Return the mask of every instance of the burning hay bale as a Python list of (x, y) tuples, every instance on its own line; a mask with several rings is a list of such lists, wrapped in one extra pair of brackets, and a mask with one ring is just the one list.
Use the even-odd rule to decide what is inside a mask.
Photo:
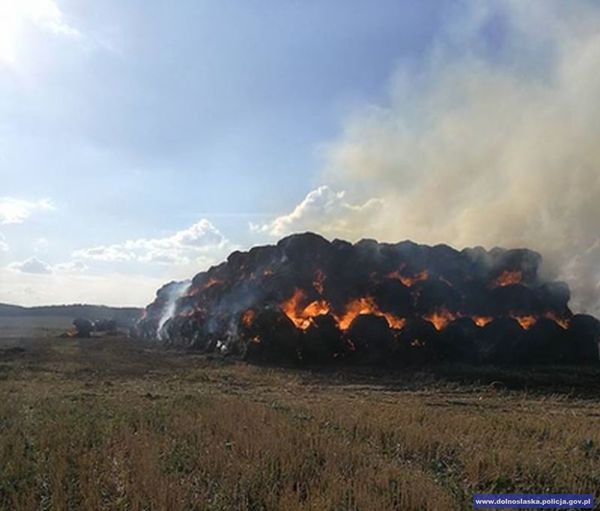
[(395, 353), (395, 346), (398, 345), (387, 321), (383, 316), (371, 313), (367, 314), (361, 314), (354, 318), (347, 331), (346, 337), (351, 348), (352, 356), (352, 360), (359, 363), (382, 365), (389, 361)]
[(246, 328), (245, 342), (242, 347), (242, 352), (245, 359), (255, 362), (283, 363), (298, 360), (300, 351), (300, 337), (297, 328), (284, 312), (277, 308), (266, 308), (259, 311)]
[(210, 352), (219, 351), (257, 362), (322, 364), (343, 362), (396, 365), (446, 360), (473, 363), (587, 363), (597, 361), (600, 323), (591, 316), (573, 315), (568, 306), (570, 294), (566, 283), (544, 281), (539, 277), (540, 254), (524, 249), (513, 250), (473, 248), (459, 251), (444, 245), (431, 247), (406, 241), (391, 245), (366, 239), (354, 244), (339, 240), (329, 242), (316, 234), (306, 233), (285, 238), (273, 246), (256, 247), (247, 252), (234, 252), (223, 263), (197, 275), (190, 281), (170, 283), (160, 289), (137, 326), (138, 337), (147, 341)]

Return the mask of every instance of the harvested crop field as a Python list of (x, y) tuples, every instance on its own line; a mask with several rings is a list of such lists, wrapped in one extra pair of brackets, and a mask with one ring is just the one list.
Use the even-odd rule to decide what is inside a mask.
[(357, 368), (318, 370), (264, 367), (188, 353), (152, 350), (122, 336), (75, 340), (56, 337), (57, 331), (38, 325), (18, 332), (1, 324), (0, 363), (0, 509), (247, 510), (303, 509), (326, 510), (432, 510), (471, 509), (473, 492), (568, 492), (597, 493), (600, 486), (600, 415), (597, 369), (547, 368), (528, 372), (442, 367), (393, 373)]

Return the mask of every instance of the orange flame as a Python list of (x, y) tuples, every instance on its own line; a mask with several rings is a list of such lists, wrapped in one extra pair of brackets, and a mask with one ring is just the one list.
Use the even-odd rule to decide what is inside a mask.
[(344, 314), (338, 320), (340, 329), (344, 330), (348, 329), (353, 320), (359, 315), (374, 313), (377, 309), (371, 297), (362, 297), (351, 301), (346, 307)]
[(205, 289), (209, 288), (214, 285), (220, 284), (224, 281), (211, 277), (199, 288), (192, 286), (191, 285), (184, 295), (186, 297), (191, 297), (197, 295), (201, 291)]
[(250, 327), (254, 320), (255, 316), (256, 315), (254, 310), (250, 309), (247, 309), (243, 314), (241, 319), (244, 326), (249, 327)]
[(303, 326), (306, 320), (307, 319), (302, 317), (297, 313), (300, 309), (300, 303), (304, 297), (304, 295), (300, 289), (296, 288), (291, 298), (281, 304), (282, 310), (295, 325), (296, 327), (301, 328), (308, 328), (310, 322), (305, 326)]
[(345, 330), (349, 328), (352, 322), (357, 316), (365, 314), (372, 314), (385, 318), (390, 328), (398, 329), (402, 329), (407, 321), (403, 318), (399, 318), (391, 313), (382, 312), (375, 303), (371, 297), (362, 297), (353, 300), (347, 305), (344, 313), (341, 317), (337, 318), (340, 329)]
[(449, 323), (457, 318), (457, 314), (451, 312), (444, 308), (434, 311), (434, 312), (424, 316), (424, 319), (428, 321), (433, 324), (436, 330), (441, 330), (445, 328)]
[(328, 304), (323, 300), (314, 301), (302, 308), (302, 302), (306, 296), (304, 294), (300, 289), (296, 288), (292, 297), (281, 305), (283, 311), (294, 324), (297, 328), (306, 329), (312, 324), (312, 318), (321, 315), (329, 313), (330, 309)]
[[(328, 302), (322, 299), (313, 301), (305, 305), (306, 297), (302, 290), (296, 288), (293, 295), (281, 304), (281, 308), (297, 328), (305, 330), (313, 324), (313, 318), (322, 315), (331, 314), (336, 321), (340, 330), (347, 330), (358, 315), (371, 314), (385, 318), (390, 328), (401, 330), (406, 324), (406, 319), (398, 317), (391, 313), (381, 311), (372, 297), (366, 296), (353, 299), (345, 307), (342, 313), (336, 313)], [(494, 319), (492, 316), (475, 315), (469, 316), (443, 308), (441, 308), (423, 316), (424, 319), (432, 324), (436, 330), (440, 331), (446, 328), (450, 322), (462, 317), (470, 317), (478, 327), (484, 327)], [(510, 316), (518, 322), (523, 329), (530, 329), (539, 319), (533, 315), (523, 315), (511, 314)], [(545, 317), (553, 320), (563, 328), (568, 328), (569, 320), (561, 317), (552, 312), (546, 312)], [(242, 321), (248, 326), (254, 318), (254, 311), (247, 310), (242, 317)]]
[(492, 284), (492, 287), (502, 287), (510, 285), (517, 284), (522, 282), (522, 271), (512, 271), (506, 270), (495, 279)]
[(522, 328), (527, 330), (531, 328), (532, 326), (536, 324), (537, 320), (536, 316), (530, 315), (520, 316), (514, 315), (516, 316), (510, 316), (514, 319), (517, 320)]
[(570, 320), (565, 318), (562, 318), (553, 312), (549, 311), (544, 314), (546, 318), (550, 319), (557, 323), (561, 328), (566, 329), (568, 328), (570, 324)]
[(313, 317), (328, 314), (330, 310), (329, 304), (324, 300), (318, 300), (312, 302), (306, 306), (302, 312), (304, 316)]
[(472, 319), (478, 327), (483, 327), (485, 326), (493, 320), (493, 317), (489, 316), (473, 316)]
[(297, 328), (306, 329), (312, 324), (312, 319), (317, 316), (331, 313), (337, 322), (340, 330), (347, 330), (356, 317), (363, 314), (373, 314), (385, 318), (390, 328), (401, 329), (405, 324), (405, 318), (399, 318), (392, 314), (383, 312), (378, 308), (371, 297), (363, 297), (352, 300), (346, 307), (342, 315), (337, 315), (332, 312), (331, 307), (325, 300), (316, 300), (303, 307), (302, 302), (306, 296), (300, 289), (296, 289), (291, 298), (284, 302), (281, 306), (282, 310), (294, 324)]
[(399, 270), (390, 273), (386, 275), (387, 278), (401, 281), (403, 285), (409, 287), (413, 286), (416, 282), (420, 281), (427, 280), (429, 276), (427, 271), (424, 270), (412, 276), (402, 275)]

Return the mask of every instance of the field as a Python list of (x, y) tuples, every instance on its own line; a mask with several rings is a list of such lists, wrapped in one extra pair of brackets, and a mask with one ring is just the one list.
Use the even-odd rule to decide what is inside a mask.
[(0, 509), (13, 510), (238, 510), (441, 510), (470, 509), (473, 492), (576, 492), (600, 494), (600, 371), (596, 369), (549, 368), (532, 371), (450, 368), (384, 373), (359, 368), (335, 370), (259, 367), (216, 357), (148, 349), (124, 337), (73, 340), (57, 337), (63, 323), (36, 318), (35, 323), (20, 324), (8, 319), (0, 320)]

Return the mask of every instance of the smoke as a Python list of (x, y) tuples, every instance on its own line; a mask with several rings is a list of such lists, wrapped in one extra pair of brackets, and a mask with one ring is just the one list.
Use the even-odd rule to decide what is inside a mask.
[(174, 282), (166, 286), (164, 298), (165, 302), (163, 307), (161, 316), (158, 323), (157, 333), (159, 340), (163, 341), (167, 339), (168, 335), (165, 331), (164, 327), (168, 320), (172, 318), (176, 310), (177, 300), (185, 294), (191, 285), (191, 281), (184, 281), (180, 282)]
[[(323, 180), (334, 189), (344, 189), (355, 201), (382, 199), (372, 214), (353, 219), (354, 235), (393, 240), (408, 238), (425, 243), (448, 243), (459, 247), (475, 245), (535, 248), (543, 254), (547, 273), (565, 279), (573, 289), (572, 309), (600, 313), (600, 79), (600, 8), (597, 3), (585, 2), (529, 2), (477, 5), (462, 26), (449, 27), (433, 54), (426, 74), (418, 78), (401, 72), (394, 78), (388, 103), (369, 106), (349, 120), (340, 139), (325, 149), (326, 167)], [(483, 44), (492, 29), (497, 40), (491, 47)]]

